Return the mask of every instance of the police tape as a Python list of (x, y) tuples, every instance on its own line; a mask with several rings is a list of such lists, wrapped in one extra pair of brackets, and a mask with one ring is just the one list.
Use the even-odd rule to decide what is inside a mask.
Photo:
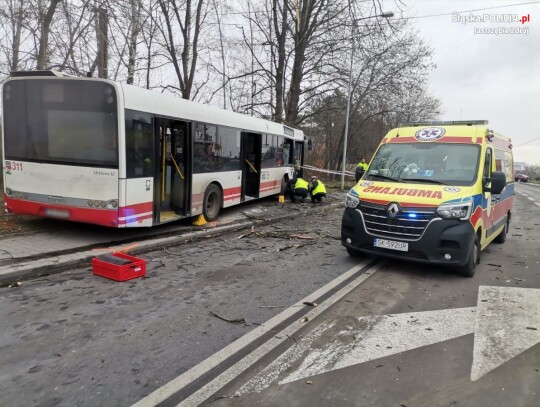
[[(341, 171), (337, 171), (324, 169), (308, 165), (300, 166), (300, 168), (307, 169), (307, 170), (319, 172), (331, 174), (341, 175), (344, 173)], [(354, 177), (356, 173), (349, 171), (344, 171), (345, 175), (350, 177)]]

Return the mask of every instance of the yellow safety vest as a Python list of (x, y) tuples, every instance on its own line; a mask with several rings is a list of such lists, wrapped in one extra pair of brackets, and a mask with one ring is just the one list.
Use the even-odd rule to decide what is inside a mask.
[(295, 185), (295, 189), (299, 189), (303, 188), (304, 189), (308, 189), (309, 184), (308, 183), (308, 182), (301, 178), (298, 178), (296, 181)]
[(319, 193), (325, 193), (326, 195), (326, 189), (323, 183), (319, 180), (317, 180), (317, 185), (314, 190), (313, 188), (312, 195), (315, 195)]
[(362, 167), (365, 172), (368, 168), (368, 164), (366, 163), (358, 163), (357, 167)]

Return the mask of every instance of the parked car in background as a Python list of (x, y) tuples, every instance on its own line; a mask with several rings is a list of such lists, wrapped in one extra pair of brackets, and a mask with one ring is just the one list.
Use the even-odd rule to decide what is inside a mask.
[(529, 181), (529, 177), (525, 174), (516, 174), (515, 177), (515, 181), (518, 182), (527, 182)]

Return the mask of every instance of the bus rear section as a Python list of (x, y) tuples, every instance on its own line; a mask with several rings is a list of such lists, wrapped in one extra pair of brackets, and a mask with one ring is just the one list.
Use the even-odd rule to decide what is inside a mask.
[(117, 94), (114, 85), (107, 81), (47, 78), (41, 77), (25, 77), (6, 80), (3, 89), (3, 136), (5, 208), (7, 212), (97, 224), (112, 227), (119, 227), (119, 179)]
[(512, 173), (513, 161), (510, 140), (487, 129), (487, 122), (453, 122), (417, 124), (391, 130), (382, 141), (363, 178), (347, 194), (346, 208), (342, 219), (341, 240), (350, 255), (363, 253), (453, 267), (462, 275), (470, 277), (474, 275), (476, 266), (480, 260), (480, 252), (493, 241), (503, 244), (510, 223), (514, 188)]
[(4, 127), (4, 152), (6, 211), (16, 213), (117, 227), (148, 227), (202, 214), (209, 220), (215, 219), (223, 208), (283, 192), (286, 181), (293, 176), (295, 165), (300, 172), (303, 159), (303, 133), (283, 125), (131, 86), (98, 79), (66, 77), (54, 72), (24, 72), (6, 81), (3, 89)]

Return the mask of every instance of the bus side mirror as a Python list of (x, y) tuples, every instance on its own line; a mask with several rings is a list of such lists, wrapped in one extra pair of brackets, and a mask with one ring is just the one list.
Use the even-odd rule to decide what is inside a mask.
[[(492, 173), (491, 178), (485, 179), (484, 188), (484, 192), (490, 192), (494, 194), (500, 194), (506, 186), (506, 175), (501, 171), (496, 171)], [(491, 186), (489, 187), (486, 186), (487, 183), (491, 183)]]

